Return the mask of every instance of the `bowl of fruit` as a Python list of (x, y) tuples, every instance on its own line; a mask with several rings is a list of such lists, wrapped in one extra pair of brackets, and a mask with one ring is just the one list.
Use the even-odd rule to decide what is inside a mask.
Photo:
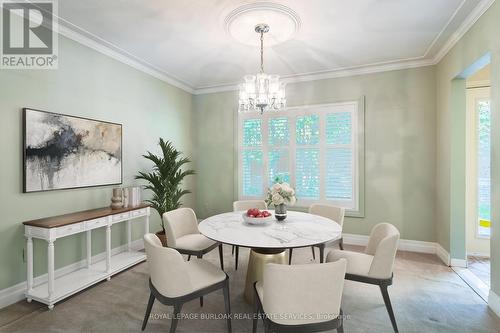
[(273, 221), (273, 217), (271, 213), (269, 211), (265, 210), (260, 210), (256, 208), (252, 208), (247, 210), (248, 211), (242, 214), (244, 222), (251, 224), (258, 225), (260, 225), (265, 224), (270, 222)]

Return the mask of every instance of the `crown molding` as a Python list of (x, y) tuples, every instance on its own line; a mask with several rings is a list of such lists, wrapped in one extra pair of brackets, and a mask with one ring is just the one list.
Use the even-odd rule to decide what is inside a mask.
[(159, 69), (153, 65), (133, 55), (113, 44), (73, 24), (58, 17), (59, 23), (59, 34), (77, 42), (125, 64), (158, 79), (192, 94), (194, 93), (193, 87), (186, 83)]
[(446, 31), (450, 26), (462, 9), (465, 4), (467, 0), (462, 0), (462, 1), (448, 20), (442, 29), (427, 48), (423, 56), (424, 57), (428, 57), (428, 56), (432, 50), (436, 45), (436, 44), (440, 39), (441, 37)]
[(144, 73), (154, 77), (173, 86), (192, 94), (194, 93), (194, 89), (188, 84), (157, 68), (153, 65), (137, 57), (99, 37), (96, 36), (64, 20), (64, 24), (59, 23), (59, 34), (64, 36), (103, 54), (107, 56), (123, 63)]
[(440, 50), (437, 53), (434, 58), (434, 63), (437, 64), (442, 60), (455, 45), (469, 30), (477, 21), (490, 7), (496, 0), (483, 0), (475, 7), (458, 28), (450, 37)]
[[(393, 61), (355, 67), (351, 67), (339, 68), (334, 70), (284, 76), (281, 77), (283, 82), (290, 83), (313, 81), (320, 80), (363, 75), (383, 72), (429, 66), (436, 65), (432, 59), (420, 59), (413, 59)], [(232, 84), (223, 85), (200, 87), (195, 89), (194, 92), (195, 95), (223, 92), (238, 90), (238, 83), (234, 83)]]
[[(463, 1), (443, 29), (433, 41), (427, 50), (424, 56), (419, 57), (359, 66), (339, 68), (332, 70), (283, 76), (283, 81), (289, 83), (312, 81), (369, 74), (436, 65), (440, 62), (453, 47), (467, 32), (496, 0), (482, 0), (460, 25), (433, 58), (425, 56), (432, 48), (465, 3)], [(237, 83), (196, 87), (194, 85), (177, 78), (146, 61), (95, 35), (59, 17), (59, 34), (97, 51), (158, 79), (194, 95), (206, 94), (237, 90)]]
[[(77, 42), (140, 71), (187, 92), (193, 94), (195, 89), (188, 83), (169, 74), (150, 63), (128, 52), (108, 41), (60, 17), (56, 10), (55, 19), (56, 33)], [(33, 0), (19, 0), (34, 5)], [(44, 9), (37, 6), (39, 10), (44, 11)]]
[[(339, 68), (334, 70), (319, 72), (299, 74), (282, 77), (284, 82), (290, 83), (310, 81), (378, 73), (388, 71), (398, 70), (437, 65), (444, 57), (488, 9), (496, 0), (482, 0), (466, 18), (460, 25), (456, 31), (450, 36), (443, 46), (434, 57), (426, 57), (427, 53), (434, 45), (452, 21), (463, 6), (465, 1), (462, 2), (442, 30), (434, 40), (426, 51), (425, 55), (420, 57), (400, 60), (353, 67)], [(194, 88), (194, 94), (197, 95), (231, 91), (238, 90), (237, 83), (199, 87)]]

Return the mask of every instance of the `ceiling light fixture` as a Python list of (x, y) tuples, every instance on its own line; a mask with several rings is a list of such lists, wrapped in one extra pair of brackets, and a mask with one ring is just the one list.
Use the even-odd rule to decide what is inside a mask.
[(255, 32), (260, 33), (260, 73), (256, 75), (244, 75), (244, 82), (239, 85), (239, 107), (238, 111), (241, 113), (246, 112), (259, 111), (261, 115), (265, 111), (278, 111), (284, 109), (286, 106), (285, 89), (285, 83), (281, 82), (279, 75), (271, 75), (264, 73), (264, 57), (263, 46), (264, 34), (270, 31), (270, 27), (266, 24), (262, 23), (255, 26)]

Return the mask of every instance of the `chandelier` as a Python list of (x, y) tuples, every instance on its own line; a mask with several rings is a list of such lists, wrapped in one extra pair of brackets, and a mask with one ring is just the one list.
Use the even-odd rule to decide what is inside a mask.
[(260, 68), (260, 73), (256, 75), (244, 75), (244, 82), (239, 85), (239, 113), (246, 112), (259, 111), (261, 115), (265, 111), (278, 111), (284, 109), (286, 106), (285, 89), (285, 83), (281, 82), (279, 75), (271, 75), (264, 73), (264, 60), (263, 45), (264, 33), (268, 32), (270, 28), (267, 24), (259, 24), (255, 26), (255, 32), (260, 33), (260, 59), (261, 63)]

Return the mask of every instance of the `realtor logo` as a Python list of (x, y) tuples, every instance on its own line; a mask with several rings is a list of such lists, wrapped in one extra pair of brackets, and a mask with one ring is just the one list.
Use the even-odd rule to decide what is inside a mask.
[(1, 55), (0, 68), (7, 69), (56, 69), (58, 61), (57, 52), (58, 47), (57, 22), (56, 3), (53, 1), (19, 2), (9, 1), (2, 2), (1, 47)]

